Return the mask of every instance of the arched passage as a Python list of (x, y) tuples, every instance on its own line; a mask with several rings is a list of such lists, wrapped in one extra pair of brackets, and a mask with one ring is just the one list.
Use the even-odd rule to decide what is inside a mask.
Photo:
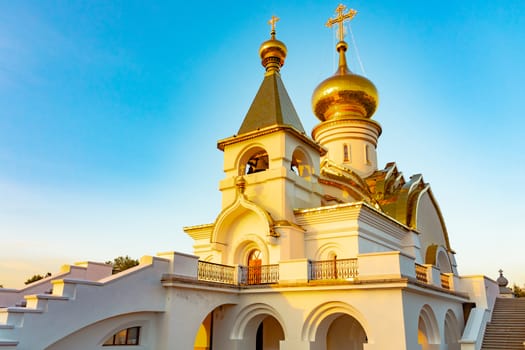
[(195, 334), (193, 350), (209, 350), (213, 348), (212, 344), (214, 332), (218, 332), (215, 329), (216, 323), (224, 318), (224, 313), (231, 305), (227, 304), (223, 304), (216, 307), (205, 316), (202, 321), (198, 329)]
[(194, 350), (209, 350), (211, 347), (212, 333), (213, 329), (212, 326), (213, 314), (212, 310), (205, 318), (201, 324), (199, 328), (195, 337), (194, 346)]
[(336, 350), (340, 349), (357, 350), (362, 350), (364, 345), (368, 340), (365, 332), (363, 328), (356, 319), (346, 314), (339, 314), (330, 323), (327, 330), (326, 339), (326, 350)]
[(459, 341), (461, 336), (461, 332), (460, 325), (453, 311), (452, 310), (448, 310), (445, 317), (444, 326), (444, 336), (445, 344), (447, 344), (449, 350), (459, 350), (460, 346)]
[(424, 305), (421, 310), (419, 315), (418, 324), (418, 344), (420, 344), (423, 350), (429, 350), (434, 348), (430, 345), (440, 344), (439, 330), (436, 318), (434, 313), (429, 305)]
[(233, 326), (233, 330), (231, 338), (239, 340), (241, 345), (240, 348), (244, 349), (267, 350), (279, 350), (280, 342), (285, 339), (285, 331), (282, 325), (282, 319), (275, 309), (265, 304), (258, 303), (250, 305), (245, 308), (239, 313)]
[(311, 345), (310, 350), (336, 350), (340, 349), (359, 350), (365, 349), (363, 344), (368, 343), (368, 338), (366, 330), (367, 326), (362, 316), (359, 312), (349, 305), (341, 302), (330, 302), (321, 305), (314, 309), (307, 318), (302, 333), (303, 340), (309, 340)]

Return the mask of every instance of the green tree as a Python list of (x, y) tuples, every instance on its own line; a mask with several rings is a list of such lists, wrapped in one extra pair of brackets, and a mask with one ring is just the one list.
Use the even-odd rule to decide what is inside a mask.
[(522, 288), (515, 284), (513, 286), (513, 290), (514, 296), (518, 298), (521, 297), (525, 297), (525, 288)]
[(106, 261), (106, 264), (110, 264), (113, 265), (113, 274), (115, 274), (121, 272), (130, 268), (138, 265), (139, 263), (140, 262), (136, 259), (132, 259), (128, 255), (124, 256), (115, 257), (113, 261)]
[(35, 282), (44, 278), (50, 277), (52, 273), (48, 272), (44, 275), (46, 276), (39, 275), (41, 274), (34, 275), (30, 278), (29, 278), (23, 283), (26, 285), (30, 284), (31, 283)]

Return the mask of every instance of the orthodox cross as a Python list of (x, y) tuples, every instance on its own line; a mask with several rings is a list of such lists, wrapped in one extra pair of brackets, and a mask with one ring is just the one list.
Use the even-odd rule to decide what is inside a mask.
[(268, 23), (271, 25), (271, 34), (274, 35), (275, 35), (275, 26), (277, 21), (279, 21), (279, 18), (273, 15), (272, 16)]
[(338, 31), (338, 35), (339, 41), (344, 41), (344, 21), (350, 21), (357, 13), (357, 11), (353, 9), (348, 10), (345, 14), (346, 6), (340, 3), (336, 9), (337, 15), (335, 18), (331, 18), (327, 21), (326, 26), (330, 28), (334, 25), (339, 24)]

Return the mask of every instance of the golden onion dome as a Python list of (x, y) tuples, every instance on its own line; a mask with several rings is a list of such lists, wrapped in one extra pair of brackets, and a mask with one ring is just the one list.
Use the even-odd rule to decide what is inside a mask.
[(272, 38), (262, 43), (259, 50), (259, 54), (261, 58), (261, 64), (265, 67), (266, 71), (279, 71), (284, 64), (287, 52), (286, 45), (282, 42), (276, 39), (275, 38), (275, 32), (272, 32)]
[(364, 77), (353, 73), (349, 70), (347, 66), (345, 53), (348, 47), (346, 41), (339, 41), (336, 48), (339, 53), (339, 66), (335, 74), (322, 82), (316, 88), (312, 96), (312, 108), (315, 115), (322, 121), (335, 119), (356, 118), (370, 118), (374, 113), (377, 107), (379, 101), (377, 89), (371, 81)]
[(265, 68), (267, 72), (278, 71), (284, 64), (287, 53), (287, 48), (285, 44), (275, 38), (276, 33), (275, 28), (275, 23), (280, 19), (272, 15), (272, 19), (268, 22), (272, 25), (271, 35), (271, 39), (266, 41), (262, 43), (259, 50), (259, 54), (261, 58), (261, 63)]

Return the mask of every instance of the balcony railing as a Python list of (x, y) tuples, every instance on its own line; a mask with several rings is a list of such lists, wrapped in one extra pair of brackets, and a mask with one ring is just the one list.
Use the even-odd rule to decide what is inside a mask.
[(337, 260), (311, 261), (311, 269), (310, 280), (353, 280), (358, 277), (357, 259), (341, 259)]
[(229, 284), (235, 284), (235, 267), (231, 266), (225, 265), (202, 261), (198, 261), (198, 278), (199, 280), (215, 282)]
[[(258, 285), (275, 284), (279, 283), (279, 264), (252, 266), (232, 266), (202, 261), (198, 261), (198, 280), (213, 282), (231, 285)], [(352, 281), (358, 278), (358, 259), (340, 259), (317, 261), (310, 261), (305, 263), (304, 268), (309, 267), (308, 281), (320, 281), (341, 280)], [(451, 290), (452, 285), (451, 276), (441, 273), (440, 277), (437, 281), (429, 280), (429, 267), (415, 263), (415, 271), (417, 280), (426, 284), (434, 284), (446, 289)]]
[(416, 263), (415, 266), (416, 277), (418, 281), (425, 282), (423, 283), (428, 283), (427, 270), (428, 269), (424, 266)]
[(278, 283), (279, 279), (279, 264), (272, 264), (270, 265), (248, 266), (240, 266), (240, 272), (241, 276), (239, 280), (240, 284), (254, 285), (269, 284)]

